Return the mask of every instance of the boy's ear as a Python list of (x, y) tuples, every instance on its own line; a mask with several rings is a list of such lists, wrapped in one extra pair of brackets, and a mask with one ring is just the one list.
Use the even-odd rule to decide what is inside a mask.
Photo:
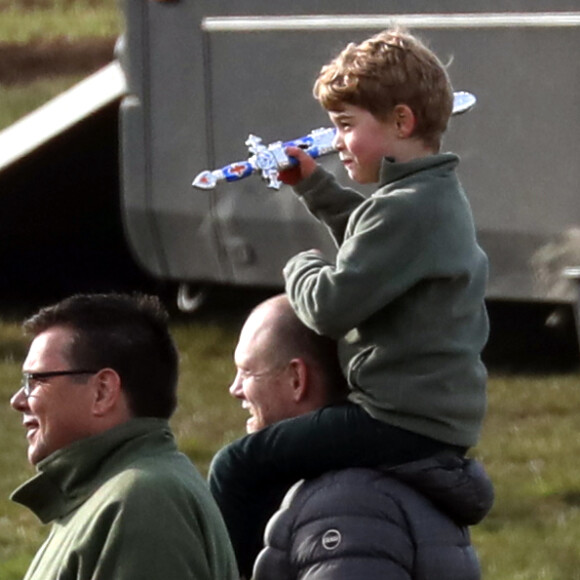
[(402, 104), (395, 105), (393, 112), (393, 117), (398, 131), (397, 136), (402, 139), (410, 137), (413, 133), (416, 123), (416, 119), (412, 110), (408, 105)]

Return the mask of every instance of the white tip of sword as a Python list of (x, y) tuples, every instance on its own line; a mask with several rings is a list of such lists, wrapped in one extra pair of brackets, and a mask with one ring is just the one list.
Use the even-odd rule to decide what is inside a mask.
[(468, 111), (472, 109), (475, 105), (477, 101), (476, 97), (471, 93), (464, 91), (458, 91), (454, 93), (454, 97), (452, 113), (454, 115), (460, 114)]
[(217, 183), (217, 179), (210, 170), (205, 170), (197, 175), (191, 185), (199, 189), (207, 190), (214, 189)]

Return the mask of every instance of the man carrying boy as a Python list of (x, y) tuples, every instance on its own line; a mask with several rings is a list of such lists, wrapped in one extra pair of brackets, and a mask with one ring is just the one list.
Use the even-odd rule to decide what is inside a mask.
[[(270, 520), (262, 551), (254, 566), (254, 561), (263, 544), (261, 537), (232, 536), (244, 576), (256, 580), (294, 580), (298, 578), (394, 578), (420, 580), (447, 578), (480, 579), (479, 563), (467, 526), (475, 524), (485, 516), (493, 500), (492, 486), (480, 464), (472, 459), (451, 456), (446, 458), (431, 458), (386, 470), (354, 468), (330, 472), (296, 486), (287, 496), (280, 511)], [(236, 374), (229, 391), (250, 414), (245, 430), (253, 433), (274, 423), (302, 415), (328, 405), (344, 404), (346, 395), (346, 385), (338, 363), (335, 342), (310, 330), (298, 319), (285, 295), (281, 294), (267, 299), (254, 308), (244, 323), (235, 351)], [(269, 489), (273, 510), (278, 508), (287, 489)], [(233, 526), (234, 533), (243, 527)]]
[(360, 183), (380, 183), (377, 192), (368, 198), (341, 186), (300, 149), (288, 148), (287, 153), (299, 161), (298, 167), (280, 175), (284, 182), (292, 184), (311, 212), (329, 228), (339, 246), (335, 262), (328, 261), (315, 249), (291, 258), (284, 271), (287, 295), (300, 320), (316, 332), (338, 339), (341, 364), (350, 388), (350, 404), (325, 409), (275, 425), (233, 444), (215, 459), (211, 475), (214, 493), (224, 513), (246, 511), (248, 523), (261, 508), (259, 496), (268, 485), (316, 476), (327, 470), (353, 466), (394, 466), (443, 453), (462, 455), (478, 441), (486, 406), (486, 370), (479, 357), (489, 334), (484, 299), (488, 259), (477, 244), (471, 210), (456, 175), (458, 156), (439, 153), (441, 139), (452, 111), (453, 91), (444, 67), (430, 50), (408, 33), (391, 29), (357, 45), (349, 44), (335, 60), (323, 68), (313, 90), (316, 97), (328, 111), (337, 130), (336, 147), (351, 178)]

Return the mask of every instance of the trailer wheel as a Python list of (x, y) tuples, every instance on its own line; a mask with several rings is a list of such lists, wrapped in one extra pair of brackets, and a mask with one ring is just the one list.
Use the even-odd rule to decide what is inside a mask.
[(179, 311), (186, 313), (193, 313), (203, 306), (207, 298), (208, 293), (207, 288), (200, 286), (192, 287), (189, 283), (180, 283), (178, 287), (176, 300)]

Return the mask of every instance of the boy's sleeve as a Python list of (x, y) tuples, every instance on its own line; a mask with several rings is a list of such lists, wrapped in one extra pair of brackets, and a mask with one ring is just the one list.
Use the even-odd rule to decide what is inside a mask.
[(335, 263), (328, 261), (317, 252), (304, 252), (290, 259), (283, 270), (287, 295), (301, 321), (317, 332), (335, 338), (342, 336), (401, 295), (425, 275), (426, 269), (430, 268), (429, 248), (433, 245), (428, 238), (431, 226), (428, 220), (419, 219), (414, 214), (415, 208), (403, 199), (389, 195), (366, 200), (349, 223), (349, 231), (338, 250)]
[(365, 197), (354, 190), (340, 186), (334, 176), (319, 166), (314, 173), (294, 187), (294, 190), (304, 203), (310, 212), (320, 221), (327, 226), (337, 245), (342, 243), (349, 217), (354, 209), (364, 202)]

